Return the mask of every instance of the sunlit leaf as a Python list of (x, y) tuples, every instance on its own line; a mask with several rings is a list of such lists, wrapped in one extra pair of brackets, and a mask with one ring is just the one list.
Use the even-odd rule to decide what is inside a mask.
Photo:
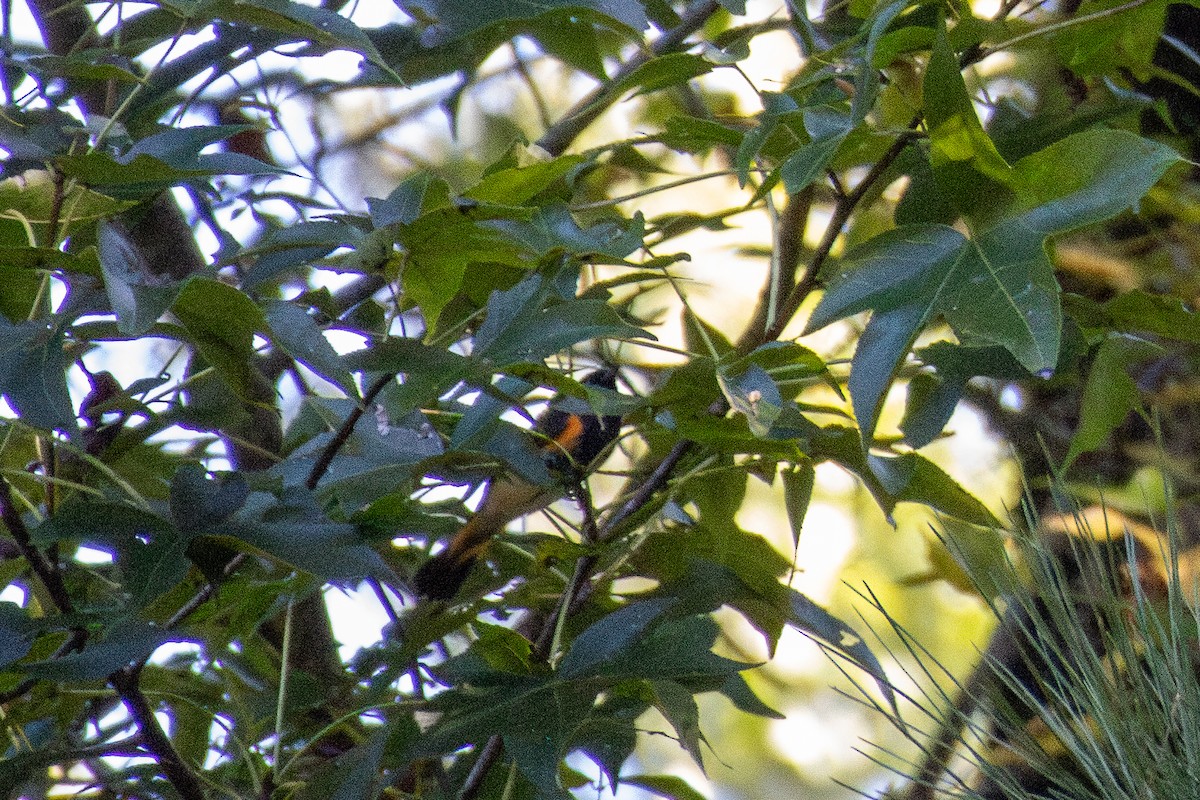
[(868, 462), (873, 472), (887, 492), (897, 501), (919, 502), (944, 513), (981, 526), (997, 526), (1001, 523), (981, 502), (965, 490), (937, 465), (917, 453), (908, 453), (898, 456), (868, 455)]

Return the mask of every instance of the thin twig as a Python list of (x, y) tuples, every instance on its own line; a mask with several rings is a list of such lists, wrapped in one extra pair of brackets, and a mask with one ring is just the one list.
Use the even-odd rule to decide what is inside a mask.
[(503, 743), (500, 735), (494, 735), (489, 738), (469, 773), (458, 796), (458, 800), (473, 800), (478, 794), (489, 771), (503, 753)]
[(682, 441), (677, 443), (650, 474), (618, 509), (605, 519), (600, 527), (598, 541), (609, 541), (625, 522), (645, 505), (653, 495), (666, 485), (678, 463), (684, 458), (694, 445), (691, 441)]
[(364, 395), (361, 402), (353, 409), (329, 443), (317, 458), (305, 482), (307, 488), (313, 491), (327, 470), (337, 453), (348, 441), (357, 423), (369, 408), (375, 397), (394, 380), (395, 375), (390, 373), (377, 379)]
[[(189, 616), (212, 597), (216, 590), (216, 584), (212, 582), (207, 582), (189, 601), (179, 608), (165, 624), (165, 628), (169, 630), (177, 627)], [(227, 562), (222, 569), (222, 577), (229, 577), (247, 558), (246, 553), (238, 553)]]

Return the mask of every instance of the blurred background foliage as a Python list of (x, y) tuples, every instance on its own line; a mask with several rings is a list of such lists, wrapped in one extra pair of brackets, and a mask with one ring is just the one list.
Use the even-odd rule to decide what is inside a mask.
[[(999, 565), (1021, 494), (1042, 514), (1065, 492), (1141, 515), (1164, 513), (1162, 483), (1176, 485), (1185, 537), (1197, 478), (1195, 320), (1197, 8), (1155, 0), (1031, 3), (589, 0), (367, 3), (230, 0), (93, 3), (32, 0), (3, 5), (0, 225), (0, 389), (7, 403), (0, 476), (5, 542), (1, 695), (11, 744), (0, 781), (15, 796), (450, 797), (591, 795), (623, 774), (622, 795), (839, 798), (882, 791), (916, 751), (871, 704), (913, 692), (877, 603), (953, 674), (964, 674), (988, 637), (990, 613), (970, 578)], [(594, 412), (625, 415), (626, 433), (583, 497), (503, 538), (451, 604), (416, 602), (411, 574), (470, 515), (471, 495), (486, 478), (512, 472), (553, 484), (522, 430), (555, 392)], [(585, 388), (577, 379), (603, 364), (620, 365), (619, 393)]]

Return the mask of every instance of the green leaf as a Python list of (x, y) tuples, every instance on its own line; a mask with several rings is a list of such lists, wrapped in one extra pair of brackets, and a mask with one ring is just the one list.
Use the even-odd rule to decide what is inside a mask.
[(597, 29), (584, 18), (577, 17), (567, 10), (562, 12), (544, 15), (529, 23), (529, 35), (536, 40), (547, 53), (600, 82), (608, 80)]
[[(936, 224), (899, 228), (876, 237), (844, 260), (843, 269), (828, 284), (825, 293), (810, 319), (806, 331), (812, 332), (834, 321), (870, 308), (876, 312), (861, 336), (851, 365), (850, 390), (855, 412), (864, 440), (870, 441), (887, 389), (919, 333), (941, 309), (941, 297), (948, 283), (963, 279), (958, 275), (965, 258), (967, 240), (954, 229)], [(994, 309), (990, 320), (997, 323)]]
[(142, 79), (138, 75), (115, 64), (95, 62), (85, 55), (62, 56), (40, 56), (28, 60), (31, 74), (41, 75), (43, 79), (60, 78), (94, 81), (109, 81), (129, 83), (139, 83)]
[(963, 341), (1003, 345), (1030, 373), (1047, 374), (1057, 365), (1061, 336), (1061, 311), (1053, 269), (1045, 252), (1044, 237), (1109, 218), (1138, 200), (1178, 158), (1171, 149), (1122, 131), (1100, 130), (1070, 136), (1016, 163), (1010, 181), (1017, 191), (1013, 213), (970, 240), (945, 225), (912, 225), (886, 232), (850, 254), (841, 273), (832, 278), (806, 329), (813, 331), (833, 321), (869, 308), (876, 311), (858, 343), (851, 369), (850, 388), (855, 411), (866, 441), (874, 429), (884, 396), (917, 335), (940, 313)]
[[(73, 145), (79, 125), (78, 119), (65, 111), (51, 107), (23, 107), (11, 105), (0, 119), (0, 145), (6, 152), (11, 163), (29, 162), (43, 164), (55, 155), (67, 152)], [(43, 169), (25, 172), (19, 180), (9, 178), (0, 183), (0, 198), (6, 192), (27, 182), (42, 183), (48, 187), (52, 182), (50, 174)]]
[(211, 527), (205, 532), (231, 544), (243, 543), (324, 580), (356, 580), (371, 576), (398, 585), (399, 581), (384, 562), (352, 525), (330, 521), (308, 493), (301, 490), (289, 490), (282, 502), (267, 494), (253, 494), (239, 512), (231, 518)]
[(436, 668), (436, 673), (440, 681), (452, 685), (470, 684), (474, 685), (509, 684), (514, 676), (531, 676), (539, 672), (533, 666), (531, 643), (520, 634), (503, 626), (477, 623), (475, 630), (477, 637), (464, 652), (448, 659)]
[(792, 468), (781, 471), (785, 508), (791, 528), (794, 545), (798, 545), (805, 517), (811, 501), (815, 480), (815, 468), (811, 460), (805, 459), (795, 464)]
[(242, 401), (253, 402), (258, 398), (253, 390), (262, 378), (255, 366), (254, 335), (268, 332), (267, 321), (258, 306), (246, 295), (233, 287), (211, 278), (195, 277), (187, 282), (172, 306), (172, 310), (205, 360), (215, 368)]
[(785, 715), (766, 705), (753, 691), (745, 679), (739, 674), (728, 674), (719, 690), (723, 694), (741, 711), (769, 719), (786, 719)]
[[(609, 218), (583, 228), (567, 208), (560, 204), (551, 204), (537, 210), (531, 222), (523, 224), (512, 222), (502, 223), (503, 227), (512, 231), (513, 236), (542, 255), (561, 250), (592, 261), (611, 261), (618, 263), (642, 246), (645, 235), (645, 223), (640, 213), (629, 219)], [(667, 256), (668, 262), (657, 265), (662, 268), (680, 258)]]
[(793, 590), (789, 590), (790, 604), (792, 613), (788, 620), (790, 625), (806, 635), (820, 640), (826, 646), (842, 655), (873, 678), (879, 687), (881, 692), (898, 715), (897, 698), (884, 669), (865, 642), (853, 629), (826, 611), (802, 594)]
[(100, 150), (60, 157), (56, 162), (65, 175), (76, 178), (86, 184), (120, 190), (126, 194), (140, 194), (180, 183), (189, 178), (220, 175), (286, 174), (284, 169), (235, 152), (202, 152), (206, 147), (254, 127), (245, 125), (219, 125), (182, 128), (168, 128), (140, 139), (123, 155), (114, 157)]
[(294, 796), (297, 800), (361, 800), (377, 796), (382, 778), (382, 765), (391, 732), (384, 725), (370, 735), (367, 740), (332, 759), (325, 760), (311, 775), (306, 775), (306, 782)]
[(718, 147), (738, 148), (742, 141), (743, 136), (741, 132), (712, 121), (693, 117), (677, 117), (666, 120), (664, 131), (658, 135), (659, 140), (668, 147), (679, 152), (697, 154), (704, 154)]
[(552, 682), (539, 678), (514, 676), (499, 682), (487, 681), (468, 691), (449, 691), (432, 698), (429, 704), (432, 711), (441, 711), (441, 717), (427, 730), (416, 745), (414, 755), (438, 757), (466, 743), (480, 743), (495, 735), (502, 736), (506, 752), (512, 756), (522, 774), (536, 786), (543, 797), (567, 799), (571, 796), (562, 788), (559, 777), (559, 767), (573, 733), (586, 720), (594, 705), (598, 688)]
[(33, 531), (34, 542), (45, 545), (61, 542), (83, 542), (113, 554), (127, 587), (131, 608), (143, 608), (184, 579), (190, 566), (185, 553), (190, 536), (157, 514), (121, 503), (73, 498)]
[(507, 168), (490, 173), (477, 184), (463, 194), (467, 197), (484, 202), (508, 205), (522, 205), (589, 161), (585, 156), (569, 155), (520, 167)]
[(1012, 568), (1011, 557), (1006, 548), (1008, 537), (1003, 530), (992, 527), (979, 527), (949, 518), (943, 518), (936, 532), (939, 540), (929, 542), (928, 548), (930, 568), (927, 573), (905, 580), (905, 585), (920, 585), (933, 580), (944, 580), (967, 594), (978, 594), (987, 599), (997, 598), (1011, 587), (1011, 579), (1005, 576)]
[(5, 601), (0, 603), (0, 668), (6, 667), (10, 664), (22, 658), (29, 652), (36, 637), (37, 627), (33, 619), (29, 617), (25, 610), (14, 603)]
[(350, 397), (357, 396), (357, 388), (350, 372), (343, 364), (341, 359), (311, 315), (293, 303), (274, 301), (266, 307), (266, 321), (270, 328), (273, 341), (286, 353), (341, 389)]
[(795, 194), (810, 184), (822, 174), (840, 146), (855, 125), (855, 120), (848, 114), (836, 108), (817, 106), (802, 109), (805, 127), (812, 141), (800, 148), (782, 164), (779, 171), (788, 194)]
[[(790, 398), (800, 394), (794, 387), (817, 377), (828, 378), (827, 365), (822, 357), (810, 349), (794, 342), (769, 342), (757, 348), (749, 354), (730, 364), (728, 368), (732, 371), (740, 369), (743, 364), (753, 364), (766, 370), (784, 395)], [(782, 392), (786, 384), (792, 384), (790, 391)]]
[(924, 80), (924, 95), (926, 102), (926, 118), (929, 129), (932, 167), (939, 184), (952, 203), (960, 212), (970, 216), (980, 213), (993, 213), (999, 206), (996, 195), (1012, 182), (1012, 169), (1000, 154), (977, 117), (961, 73), (958, 59), (948, 43), (944, 23), (940, 22)]
[(1028, 234), (1044, 236), (1076, 229), (1114, 216), (1136, 204), (1157, 182), (1167, 169), (1180, 160), (1179, 154), (1169, 146), (1124, 130), (1101, 128), (1089, 130), (1066, 137), (1015, 163), (1013, 176), (1018, 193), (1018, 203), (1012, 216), (1012, 224)]
[(955, 376), (922, 372), (912, 377), (909, 382), (905, 410), (899, 427), (907, 444), (915, 449), (922, 448), (936, 439), (945, 428), (957, 406), (966, 384), (966, 380)]
[(718, 634), (717, 624), (706, 613), (663, 621), (642, 639), (641, 646), (634, 651), (624, 653), (604, 668), (604, 674), (616, 677), (663, 679), (690, 684), (697, 682), (712, 690), (719, 688), (727, 675), (738, 673), (754, 665), (725, 658), (710, 651)]
[(421, 42), (427, 46), (438, 45), (497, 24), (534, 19), (551, 11), (570, 10), (578, 14), (590, 14), (594, 20), (622, 25), (628, 33), (638, 33), (645, 29), (648, 23), (642, 5), (634, 0), (401, 0), (400, 7), (420, 18), (437, 20), (437, 24), (426, 30)]
[(633, 602), (607, 615), (591, 625), (577, 636), (559, 666), (558, 673), (565, 678), (575, 678), (592, 673), (598, 667), (615, 660), (636, 645), (646, 630), (676, 605), (678, 601), (672, 597)]
[(5, 288), (0, 294), (0, 313), (9, 321), (18, 323), (29, 318), (34, 308), (43, 297), (42, 290), (43, 280), (36, 270), (28, 268), (21, 264), (22, 255), (29, 256), (29, 266), (50, 268), (56, 258), (67, 255), (51, 248), (4, 248), (2, 244), (8, 264), (0, 264), (0, 284)]
[(220, 5), (215, 15), (225, 20), (245, 23), (299, 37), (328, 48), (344, 49), (361, 54), (373, 64), (399, 80), (392, 72), (385, 59), (361, 28), (333, 10), (288, 0), (234, 0)]
[(948, 226), (934, 225), (915, 225), (894, 229), (875, 237), (848, 255), (841, 270), (827, 282), (826, 289), (806, 328), (806, 332), (816, 331), (837, 320), (866, 310), (887, 311), (910, 305), (913, 298), (928, 296), (940, 288), (937, 278), (952, 271), (967, 241), (963, 235)]
[(171, 516), (179, 528), (186, 531), (204, 531), (216, 526), (238, 512), (245, 505), (251, 489), (241, 473), (225, 473), (218, 476), (210, 476), (199, 464), (185, 464), (177, 470), (171, 484), (169, 495)]
[(469, 264), (480, 262), (491, 262), (526, 267), (533, 256), (525, 246), (496, 227), (474, 221), (457, 209), (445, 208), (425, 214), (401, 230), (397, 238), (407, 252), (401, 278), (403, 287), (410, 300), (420, 308), (430, 329), (434, 329), (442, 310), (460, 293)]
[(621, 783), (643, 789), (655, 795), (673, 800), (705, 800), (705, 796), (694, 788), (683, 779), (672, 775), (635, 775), (622, 778)]
[(1200, 343), (1200, 315), (1186, 306), (1178, 297), (1154, 294), (1139, 289), (1122, 294), (1102, 304), (1074, 295), (1065, 295), (1064, 301), (1070, 314), (1085, 328), (1110, 329), (1130, 333), (1149, 333), (1169, 339), (1191, 343)]
[(100, 223), (97, 234), (99, 259), (110, 305), (117, 318), (117, 331), (128, 336), (142, 336), (153, 326), (172, 304), (179, 289), (167, 277), (153, 273), (141, 252), (129, 239), (126, 233), (112, 222), (107, 220)]
[(517, 362), (536, 362), (582, 341), (607, 337), (657, 339), (648, 332), (625, 322), (611, 306), (599, 300), (581, 299), (564, 300), (547, 306), (541, 277), (534, 274), (506, 292), (494, 292), (488, 302), (488, 314), (476, 337), (476, 355), (486, 358), (501, 366)]
[(71, 221), (76, 224), (84, 224), (108, 218), (134, 205), (131, 201), (118, 200), (79, 185), (66, 188), (59, 203), (55, 199), (57, 190), (49, 172), (45, 170), (28, 170), (18, 178), (8, 178), (0, 182), (0, 209), (4, 209), (5, 218), (28, 223), (36, 237), (34, 241), (28, 241), (23, 227), (19, 228), (22, 238), (21, 244), (52, 249), (58, 244), (45, 241), (55, 206), (71, 209)]
[(705, 741), (699, 725), (699, 710), (690, 690), (674, 681), (660, 679), (651, 682), (655, 706), (674, 728), (680, 744), (696, 763), (703, 768), (703, 760), (700, 744)]
[(428, 345), (418, 339), (391, 337), (366, 348), (349, 353), (343, 357), (347, 368), (353, 371), (402, 374), (415, 379), (431, 372), (443, 374), (450, 384), (464, 378), (476, 366), (472, 360), (452, 351)]
[(999, 520), (977, 499), (965, 490), (938, 466), (916, 453), (907, 453), (899, 456), (868, 455), (868, 462), (873, 473), (887, 492), (897, 501), (917, 502), (962, 520), (982, 526), (1001, 526)]
[(1163, 1), (1146, 3), (1135, 6), (1115, 0), (1094, 0), (1083, 5), (1078, 14), (1085, 16), (1098, 12), (1121, 10), (1120, 13), (1102, 14), (1097, 18), (1082, 24), (1067, 26), (1053, 36), (1052, 47), (1061, 62), (1080, 76), (1109, 75), (1123, 71), (1141, 77), (1150, 66), (1162, 32), (1169, 3)]
[(491, 379), (491, 369), (446, 349), (428, 346), (418, 340), (393, 337), (365, 349), (348, 354), (342, 358), (349, 370), (381, 373), (390, 372), (404, 375), (404, 383), (388, 388), (389, 408), (400, 415), (421, 407), (452, 390), (459, 382), (486, 383)]
[(613, 87), (615, 91), (622, 92), (637, 89), (636, 94), (645, 94), (678, 85), (705, 74), (712, 70), (713, 65), (702, 56), (685, 53), (670, 53), (649, 60), (640, 65), (627, 75)]
[(365, 198), (373, 224), (378, 228), (398, 223), (405, 225), (415, 222), (422, 213), (426, 196), (434, 179), (427, 173), (421, 172), (404, 179), (385, 199), (373, 198)]
[(43, 323), (32, 321), (13, 324), (0, 317), (0, 390), (25, 424), (48, 430), (72, 431), (75, 427), (75, 415), (66, 384), (66, 374), (70, 364), (64, 350), (64, 340), (62, 332)]
[(31, 675), (43, 680), (65, 682), (100, 680), (130, 664), (145, 660), (160, 646), (168, 642), (181, 642), (189, 640), (179, 632), (167, 631), (157, 626), (140, 620), (120, 620), (107, 629), (102, 640), (92, 641), (80, 652), (69, 653), (56, 659), (33, 662), (23, 665)]
[(343, 246), (357, 248), (367, 240), (360, 228), (350, 223), (318, 220), (269, 231), (257, 245), (243, 251), (240, 257), (255, 260), (241, 285), (246, 291), (253, 291), (266, 282), (285, 272), (324, 258), (338, 248)]
[(574, 732), (570, 744), (571, 749), (583, 752), (599, 766), (611, 785), (616, 786), (624, 780), (620, 777), (620, 769), (636, 749), (637, 735), (633, 720), (645, 709), (639, 705), (634, 714), (620, 706), (609, 716), (609, 708), (617, 704), (610, 701), (600, 705), (597, 714), (584, 721)]
[[(865, 50), (867, 62), (876, 69), (881, 70), (887, 68), (899, 53), (930, 49), (935, 34), (929, 27), (917, 24), (891, 26), (895, 18), (909, 6), (908, 0), (897, 0), (889, 6), (883, 7), (874, 16)], [(919, 22), (916, 14), (908, 18), (914, 22)]]
[(765, 92), (762, 95), (764, 109), (758, 120), (757, 126), (745, 133), (734, 159), (734, 167), (737, 172), (740, 186), (744, 187), (748, 183), (750, 170), (759, 152), (783, 117), (799, 110), (797, 103), (789, 94)]
[[(341, 506), (350, 511), (356, 511), (382, 496), (408, 485), (418, 477), (413, 468), (425, 460), (443, 454), (442, 440), (426, 431), (403, 425), (383, 426), (369, 415), (361, 419), (324, 474), (320, 486), (322, 494), (335, 496)], [(272, 469), (290, 487), (304, 487), (315, 461), (328, 445), (334, 434), (327, 432), (313, 438), (288, 456), (286, 460)], [(340, 417), (348, 413), (353, 406), (352, 401), (340, 401)]]
[(1133, 366), (1164, 353), (1163, 348), (1146, 340), (1115, 332), (1109, 334), (1098, 347), (1089, 369), (1084, 390), (1079, 422), (1061, 468), (1065, 473), (1081, 454), (1102, 447), (1112, 432), (1123, 423), (1130, 413), (1142, 407), (1141, 394), (1131, 374)]

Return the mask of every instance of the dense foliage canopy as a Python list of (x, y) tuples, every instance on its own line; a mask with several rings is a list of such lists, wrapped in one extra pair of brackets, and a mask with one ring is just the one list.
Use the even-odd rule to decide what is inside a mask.
[[(1197, 204), (1188, 161), (1195, 143), (1195, 9), (1158, 0), (980, 4), (910, 0), (774, 6), (737, 0), (396, 0), (396, 8), (329, 0), (157, 0), (139, 3), (33, 0), (2, 4), (0, 231), (1, 522), (0, 692), (10, 747), (0, 767), (1, 791), (22, 796), (185, 797), (561, 797), (597, 781), (685, 799), (697, 792), (676, 776), (636, 774), (640, 719), (656, 709), (681, 748), (700, 765), (706, 747), (697, 695), (720, 692), (744, 714), (777, 717), (742, 674), (755, 665), (719, 648), (718, 609), (734, 609), (772, 650), (788, 625), (818, 640), (867, 682), (882, 709), (896, 702), (879, 657), (851, 625), (788, 585), (798, 565), (739, 519), (750, 482), (780, 485), (796, 543), (823, 463), (853, 474), (889, 519), (898, 503), (924, 504), (962, 536), (1002, 523), (925, 453), (963, 400), (974, 404), (1025, 460), (1035, 497), (1051, 475), (1120, 487), (1144, 464), (1153, 428), (1130, 411), (1163, 400), (1167, 472), (1185, 484), (1193, 477), (1191, 423)], [(474, 490), (490, 479), (527, 482), (566, 499), (486, 549), (451, 600), (417, 598), (412, 575), (471, 515)], [(623, 418), (623, 432), (594, 479), (548, 466), (530, 424), (553, 394), (556, 409)], [(393, 618), (381, 641), (348, 657), (337, 650), (322, 591), (365, 586)], [(713, 321), (690, 300), (709, 276), (756, 289), (754, 304)], [(769, 240), (734, 257), (696, 244), (753, 224), (769, 228)], [(884, 408), (895, 388), (907, 399), (899, 426)], [(615, 365), (616, 389), (582, 381)], [(959, 579), (954, 559), (939, 560), (930, 576)], [(785, 77), (774, 83), (753, 74), (765, 58)], [(715, 211), (698, 199), (709, 184), (723, 187)], [(465, 145), (437, 136), (447, 123)]]

